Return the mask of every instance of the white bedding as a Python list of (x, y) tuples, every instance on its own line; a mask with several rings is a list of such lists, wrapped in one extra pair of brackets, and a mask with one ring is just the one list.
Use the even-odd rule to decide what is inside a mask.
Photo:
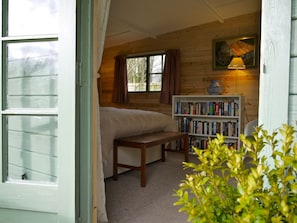
[(113, 146), (113, 140), (117, 138), (146, 133), (161, 131), (176, 131), (176, 123), (170, 116), (157, 112), (148, 111), (136, 109), (127, 109), (111, 107), (100, 107), (100, 123), (101, 133), (102, 155), (104, 166), (108, 165), (107, 162), (110, 162), (110, 158), (112, 154)]

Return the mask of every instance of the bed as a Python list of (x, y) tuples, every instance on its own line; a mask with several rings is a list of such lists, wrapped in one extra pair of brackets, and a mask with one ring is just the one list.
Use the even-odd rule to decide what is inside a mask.
[[(112, 170), (113, 158), (112, 154), (113, 148), (113, 139), (129, 136), (138, 135), (145, 133), (149, 133), (161, 131), (176, 131), (176, 122), (169, 116), (158, 112), (148, 111), (137, 109), (129, 109), (110, 107), (100, 107), (100, 120), (102, 153), (104, 176), (106, 178), (112, 176), (113, 172)], [(126, 164), (135, 165), (139, 164), (139, 151), (128, 148), (123, 149), (119, 148), (119, 160), (123, 160)], [(161, 159), (161, 151), (159, 146), (158, 146), (147, 151), (147, 163)], [(119, 169), (119, 173), (124, 171), (127, 169)]]

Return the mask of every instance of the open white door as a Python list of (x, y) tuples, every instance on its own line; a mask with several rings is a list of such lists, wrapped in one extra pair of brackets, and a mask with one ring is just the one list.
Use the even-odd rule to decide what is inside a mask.
[(75, 222), (75, 95), (75, 68), (76, 0), (1, 0), (1, 7), (2, 17), (1, 24), (2, 35), (1, 42), (1, 113), (0, 123), (1, 127), (0, 162), (0, 222), (11, 223), (52, 223), (57, 222), (66, 223)]
[(288, 123), (289, 101), (290, 60), (291, 42), (291, 15), (292, 7), (291, 0), (277, 0), (279, 1), (262, 0), (261, 30), (261, 39), (260, 80), (259, 103), (259, 124), (263, 124), (265, 129), (272, 132), (281, 127), (283, 123)]

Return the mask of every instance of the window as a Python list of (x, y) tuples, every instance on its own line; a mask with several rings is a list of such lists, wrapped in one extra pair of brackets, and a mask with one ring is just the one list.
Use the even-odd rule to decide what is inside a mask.
[(160, 92), (162, 85), (162, 77), (164, 68), (165, 54), (157, 54), (153, 55), (149, 55), (134, 57), (127, 58), (127, 68), (128, 88), (128, 92)]
[[(10, 0), (3, 1), (3, 6), (6, 10), (3, 14), (2, 37), (1, 41), (2, 47), (2, 105), (1, 103), (3, 152), (4, 172), (2, 181), (18, 181), (22, 182), (29, 181), (34, 181), (54, 183), (58, 183), (58, 167), (57, 163), (58, 155), (58, 150), (57, 143), (58, 137), (57, 133), (58, 127), (58, 81), (60, 73), (58, 66), (59, 57), (58, 38), (59, 0), (45, 1), (38, 1), (28, 0), (24, 1)], [(35, 19), (42, 18), (42, 20)]]

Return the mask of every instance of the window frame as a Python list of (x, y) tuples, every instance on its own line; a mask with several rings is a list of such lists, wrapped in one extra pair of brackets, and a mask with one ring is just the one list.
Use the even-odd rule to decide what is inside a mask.
[[(165, 56), (166, 58), (165, 52), (157, 52), (159, 53), (155, 53), (143, 54), (127, 56), (126, 60), (134, 58), (142, 58), (142, 57), (146, 58), (146, 69), (145, 74), (146, 80), (145, 85), (146, 90), (144, 91), (129, 91), (129, 88), (128, 90), (128, 94), (148, 93), (160, 93), (162, 90), (162, 78), (164, 74)], [(150, 68), (151, 64), (150, 61), (150, 57), (154, 57), (152, 56), (161, 56), (162, 60), (161, 63), (163, 64), (162, 68), (162, 72), (150, 72)], [(150, 77), (156, 74), (160, 74), (161, 76), (161, 90), (155, 91), (150, 90)], [(129, 78), (128, 69), (127, 72), (127, 81)]]

